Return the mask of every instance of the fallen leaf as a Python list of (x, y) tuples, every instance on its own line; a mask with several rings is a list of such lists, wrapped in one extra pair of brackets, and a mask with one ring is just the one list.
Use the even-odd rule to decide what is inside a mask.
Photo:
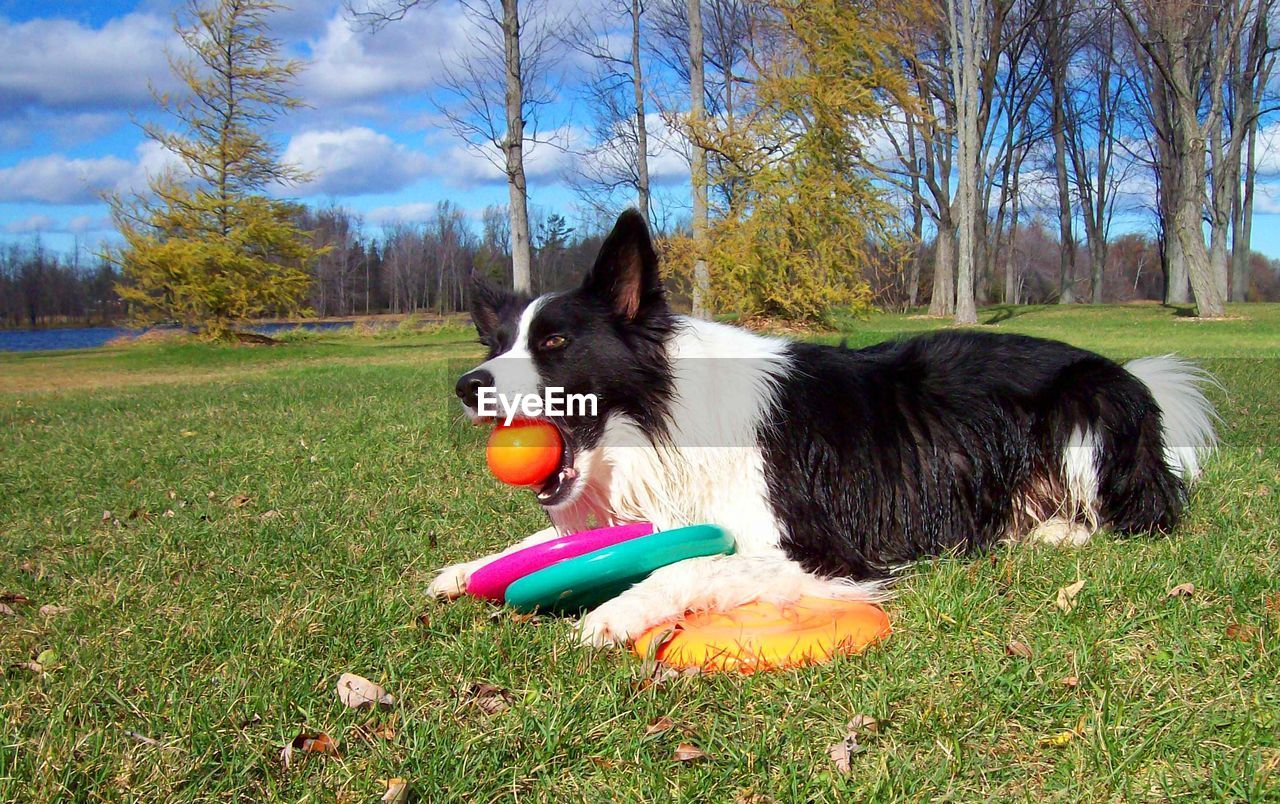
[(402, 804), (408, 800), (409, 787), (407, 780), (399, 777), (386, 780), (387, 789), (379, 801), (391, 804)]
[(282, 749), (280, 756), (284, 766), (289, 767), (295, 752), (304, 756), (310, 754), (316, 754), (336, 756), (338, 752), (336, 741), (325, 733), (319, 732), (314, 733), (305, 731), (299, 733), (291, 742)]
[(1008, 655), (1026, 659), (1031, 659), (1033, 656), (1032, 650), (1025, 644), (1016, 640), (1011, 640), (1005, 647), (1005, 653)]
[(465, 704), (472, 704), (488, 715), (493, 715), (508, 709), (510, 705), (511, 694), (508, 690), (483, 682), (473, 683), (459, 694), (459, 699)]
[(1060, 748), (1067, 746), (1073, 740), (1076, 735), (1071, 731), (1066, 730), (1040, 738), (1039, 744)]
[(59, 615), (70, 611), (71, 609), (68, 607), (52, 604), (47, 604), (40, 607), (39, 612), (42, 616), (50, 617)]
[(44, 666), (40, 663), (36, 661), (26, 661), (15, 663), (13, 666), (17, 668), (27, 670), (34, 673), (39, 674), (44, 672)]
[(690, 762), (702, 759), (708, 756), (705, 752), (696, 746), (690, 743), (682, 743), (677, 746), (673, 759), (678, 762)]
[(22, 594), (5, 592), (0, 594), (0, 602), (19, 605), (25, 605), (31, 602), (29, 598)]
[(361, 676), (350, 673), (344, 673), (340, 678), (337, 685), (337, 694), (342, 703), (348, 707), (357, 709), (378, 707), (389, 708), (394, 707), (394, 698), (379, 685)]
[(734, 798), (734, 804), (773, 804), (773, 800), (765, 795), (757, 793), (749, 789), (738, 792), (740, 793)]
[(58, 652), (52, 648), (47, 648), (39, 653), (35, 661), (39, 664), (46, 668), (54, 664), (58, 660), (59, 656)]
[(828, 754), (837, 771), (842, 774), (849, 774), (851, 770), (851, 760), (854, 755), (861, 752), (863, 748), (859, 745), (856, 734), (851, 733), (828, 747)]
[(881, 726), (879, 719), (863, 714), (857, 714), (848, 723), (847, 728), (850, 733), (878, 734)]
[(161, 515), (165, 518), (172, 518), (175, 516), (175, 512), (171, 509), (166, 509), (166, 511)]
[(197, 435), (197, 431), (187, 430), (183, 430), (178, 434), (184, 438), (189, 438), (193, 437)]
[(12, 608), (6, 604), (0, 601), (0, 616), (16, 616), (16, 612)]
[(661, 716), (654, 720), (645, 727), (645, 735), (648, 736), (662, 733), (667, 731), (675, 726), (673, 719), (667, 716)]
[(1063, 685), (1069, 688), (1076, 688), (1079, 684), (1079, 679), (1075, 676), (1066, 676), (1060, 681)]
[(389, 723), (382, 723), (375, 728), (372, 732), (373, 736), (388, 742), (394, 741), (397, 736), (397, 731), (394, 726)]
[(261, 521), (265, 521), (279, 518), (283, 515), (278, 510), (270, 509), (259, 515), (258, 519)]
[(1065, 587), (1059, 589), (1057, 595), (1056, 606), (1065, 613), (1070, 613), (1075, 607), (1075, 601), (1085, 584), (1085, 580), (1078, 580), (1078, 581)]
[(1167, 591), (1167, 597), (1189, 597), (1193, 595), (1195, 591), (1195, 584), (1188, 582), (1174, 586)]
[(106, 522), (112, 520), (112, 515), (110, 510), (104, 510), (102, 514), (101, 521)]
[(1249, 642), (1255, 639), (1257, 632), (1257, 628), (1250, 625), (1235, 623), (1227, 625), (1225, 632), (1228, 638), (1236, 639), (1240, 641)]
[(252, 501), (252, 498), (247, 495), (242, 494), (234, 496), (231, 502), (234, 507), (239, 508), (246, 506)]

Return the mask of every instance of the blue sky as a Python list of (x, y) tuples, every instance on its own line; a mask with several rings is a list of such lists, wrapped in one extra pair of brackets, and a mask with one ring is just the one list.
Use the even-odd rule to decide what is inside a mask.
[[(165, 155), (142, 135), (135, 122), (156, 115), (147, 85), (171, 87), (164, 48), (173, 47), (172, 16), (180, 4), (163, 0), (62, 0), (56, 3), (27, 0), (0, 0), (0, 239), (28, 239), (37, 234), (48, 246), (64, 250), (77, 241), (90, 247), (111, 233), (100, 192), (144, 187), (147, 174), (165, 165)], [(476, 215), (487, 205), (508, 201), (502, 174), (484, 157), (463, 147), (438, 113), (444, 69), (473, 47), (469, 30), (457, 5), (446, 0), (373, 34), (352, 28), (337, 2), (316, 0), (277, 15), (275, 30), (290, 52), (311, 61), (296, 89), (311, 108), (284, 119), (274, 134), (287, 157), (314, 173), (313, 181), (288, 193), (312, 204), (340, 203), (360, 213), (371, 232), (393, 222), (425, 220), (445, 199)], [(566, 180), (579, 156), (544, 145), (527, 154), (531, 202), (536, 212), (560, 212), (574, 219), (582, 205)], [(1259, 157), (1267, 175), (1260, 188), (1254, 231), (1254, 248), (1280, 258), (1280, 153), (1280, 126), (1270, 125)], [(585, 74), (585, 63), (567, 60), (561, 99), (550, 108), (546, 122), (568, 143), (584, 148), (589, 111), (572, 90)], [(687, 168), (674, 148), (659, 153), (651, 170), (674, 215), (687, 204)], [(549, 0), (553, 14), (584, 13), (572, 0)]]
[[(144, 137), (136, 122), (158, 117), (147, 86), (171, 87), (164, 48), (175, 49), (172, 18), (180, 3), (155, 1), (83, 0), (55, 3), (0, 0), (0, 239), (25, 239), (37, 234), (51, 248), (67, 248), (77, 241), (92, 244), (111, 234), (107, 212), (99, 193), (145, 187), (145, 176), (165, 165), (165, 153)], [(296, 91), (311, 107), (286, 117), (274, 134), (286, 157), (313, 172), (313, 180), (286, 193), (312, 204), (340, 203), (362, 214), (370, 231), (397, 221), (423, 220), (445, 199), (478, 216), (485, 205), (508, 202), (503, 176), (484, 156), (467, 149), (447, 127), (438, 110), (444, 69), (470, 48), (470, 32), (457, 6), (447, 2), (415, 13), (375, 34), (349, 24), (338, 2), (301, 2), (276, 16), (274, 29), (290, 53), (309, 60)], [(576, 217), (582, 204), (566, 180), (575, 156), (550, 146), (534, 146), (526, 155), (531, 204), (539, 211)], [(544, 127), (557, 131), (561, 141), (581, 146), (585, 124), (572, 87), (586, 67), (569, 59), (561, 66), (566, 76), (561, 99), (544, 114)], [(671, 200), (686, 196), (687, 170), (674, 150), (660, 155), (656, 179)], [(573, 13), (566, 5), (556, 13)]]

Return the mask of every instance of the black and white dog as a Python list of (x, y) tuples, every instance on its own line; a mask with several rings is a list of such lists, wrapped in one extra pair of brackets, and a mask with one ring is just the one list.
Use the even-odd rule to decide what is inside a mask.
[[(646, 223), (635, 211), (622, 214), (581, 288), (529, 300), (480, 283), (474, 289), (473, 318), (489, 358), (458, 381), (457, 394), (474, 419), (481, 388), (509, 395), (556, 387), (597, 396), (597, 415), (557, 419), (566, 444), (559, 471), (535, 492), (553, 525), (512, 546), (507, 552), (590, 527), (647, 520), (662, 530), (697, 523), (718, 523), (736, 537), (736, 555), (688, 560), (666, 567), (583, 617), (582, 640), (597, 645), (625, 642), (652, 626), (692, 610), (729, 608), (759, 598), (785, 603), (805, 594), (850, 599), (877, 599), (889, 570), (922, 557), (981, 550), (1005, 539), (1080, 545), (1101, 525), (1123, 533), (1169, 530), (1186, 507), (1189, 485), (1216, 444), (1215, 413), (1199, 388), (1206, 375), (1172, 356), (1139, 359), (1124, 365), (1062, 343), (1012, 335), (951, 330), (858, 350), (785, 341), (674, 314), (668, 309)], [(457, 597), (473, 571), (502, 553), (444, 569), (428, 590), (437, 597)]]

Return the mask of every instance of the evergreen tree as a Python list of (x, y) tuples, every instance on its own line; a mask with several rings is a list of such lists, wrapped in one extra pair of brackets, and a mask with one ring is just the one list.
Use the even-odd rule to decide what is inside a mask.
[(159, 104), (179, 121), (176, 131), (145, 125), (146, 134), (180, 159), (181, 167), (151, 180), (149, 197), (111, 198), (113, 218), (126, 243), (107, 255), (124, 274), (119, 291), (141, 323), (177, 322), (216, 336), (228, 334), (237, 323), (256, 316), (299, 313), (309, 280), (307, 267), (321, 252), (297, 225), (299, 205), (266, 197), (269, 187), (291, 184), (305, 177), (296, 167), (283, 163), (264, 130), (281, 115), (302, 105), (289, 91), (301, 63), (280, 58), (280, 43), (269, 35), (268, 17), (281, 6), (271, 0), (213, 0), (208, 5), (190, 5), (187, 24), (176, 27), (188, 55), (171, 58), (171, 68), (189, 90), (183, 97), (158, 96)]

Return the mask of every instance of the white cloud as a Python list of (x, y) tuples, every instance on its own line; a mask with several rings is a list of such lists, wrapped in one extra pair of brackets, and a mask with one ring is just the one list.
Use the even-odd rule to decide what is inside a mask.
[(149, 178), (181, 163), (169, 152), (155, 142), (148, 140), (136, 147), (137, 158), (134, 162), (115, 156), (88, 158), (73, 158), (57, 153), (30, 158), (7, 168), (0, 168), (0, 202), (34, 202), (54, 204), (84, 204), (100, 202), (103, 192), (144, 192)]
[(47, 18), (15, 23), (0, 19), (0, 110), (16, 111), (32, 106), (75, 108), (79, 111), (108, 108), (133, 108), (150, 101), (149, 80), (164, 88), (172, 82), (164, 49), (174, 38), (170, 21), (158, 15), (134, 13), (108, 21), (100, 28), (91, 28), (69, 19)]
[(61, 154), (50, 154), (25, 160), (11, 167), (0, 169), (0, 202), (41, 202), (55, 204), (80, 204), (98, 202), (101, 193), (112, 189), (131, 174), (134, 166), (129, 161), (113, 156), (89, 159), (73, 159)]
[(75, 216), (63, 223), (46, 214), (35, 214), (24, 218), (6, 223), (0, 230), (6, 234), (27, 235), (53, 233), (64, 234), (81, 234), (105, 231), (110, 228), (110, 220), (104, 216), (86, 215)]
[(429, 161), (425, 154), (412, 151), (383, 134), (368, 128), (359, 126), (336, 130), (302, 132), (292, 138), (283, 155), (283, 159), (313, 174), (311, 179), (298, 189), (305, 194), (357, 195), (366, 193), (389, 192), (401, 189), (428, 172)]
[(435, 214), (438, 207), (437, 203), (417, 202), (412, 202), (398, 205), (383, 206), (372, 209), (363, 216), (368, 223), (379, 226), (398, 223), (420, 223), (430, 220)]
[(318, 106), (335, 102), (347, 103), (375, 98), (391, 93), (418, 91), (436, 86), (443, 76), (443, 65), (455, 62), (459, 50), (473, 47), (471, 32), (460, 7), (452, 3), (442, 3), (431, 7), (414, 9), (401, 20), (386, 25), (375, 33), (361, 28), (339, 13), (329, 20), (321, 36), (309, 42), (311, 62), (301, 77), (302, 95)]

